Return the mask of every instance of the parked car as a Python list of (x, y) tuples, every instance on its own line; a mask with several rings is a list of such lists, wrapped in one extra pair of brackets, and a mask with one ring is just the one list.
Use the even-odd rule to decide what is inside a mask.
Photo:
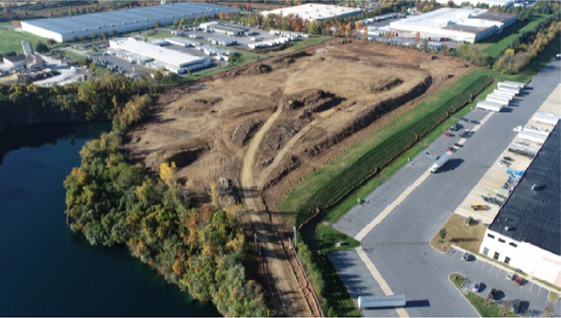
[(463, 145), (458, 143), (454, 143), (454, 148), (458, 149), (462, 147), (463, 147)]
[(498, 291), (496, 289), (492, 288), (488, 294), (487, 298), (491, 300), (495, 300), (496, 299), (498, 295)]
[(508, 156), (504, 156), (503, 159), (506, 161), (508, 161), (511, 162), (515, 160), (513, 158)]
[(477, 293), (478, 293), (480, 289), (480, 285), (479, 283), (475, 283), (472, 287), (472, 292)]
[(512, 303), (512, 311), (515, 313), (519, 313), (520, 311), (520, 306), (521, 302), (520, 299), (514, 299), (514, 301)]
[(468, 261), (471, 259), (471, 254), (470, 254), (467, 252), (465, 252), (462, 257), (463, 260), (467, 262)]
[(476, 124), (480, 124), (480, 122), (476, 120), (470, 120), (471, 123)]
[(519, 285), (523, 285), (522, 284), (524, 280), (523, 277), (520, 276), (515, 274), (513, 279), (515, 283), (515, 284)]

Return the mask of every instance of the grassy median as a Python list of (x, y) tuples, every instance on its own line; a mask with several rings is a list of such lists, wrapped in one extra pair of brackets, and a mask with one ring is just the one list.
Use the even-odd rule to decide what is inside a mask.
[[(482, 317), (518, 317), (520, 316), (514, 313), (502, 306), (491, 300), (484, 298), (477, 294), (470, 291), (461, 292), (461, 287), (463, 283), (464, 283), (466, 279), (463, 275), (457, 273), (453, 273), (449, 275), (449, 279), (454, 285), (471, 304)], [(505, 302), (509, 307), (510, 303)]]

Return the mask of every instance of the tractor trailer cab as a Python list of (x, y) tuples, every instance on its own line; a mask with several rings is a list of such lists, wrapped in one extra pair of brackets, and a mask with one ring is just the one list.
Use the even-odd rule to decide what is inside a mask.
[(433, 173), (435, 173), (443, 166), (448, 162), (451, 156), (451, 152), (449, 152), (447, 151), (446, 153), (439, 157), (429, 170)]

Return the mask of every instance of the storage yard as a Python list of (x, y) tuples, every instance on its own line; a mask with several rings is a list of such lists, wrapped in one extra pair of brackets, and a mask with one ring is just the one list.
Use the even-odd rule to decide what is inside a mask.
[(424, 92), (437, 92), (468, 71), (460, 61), (442, 57), (433, 60), (430, 55), (360, 42), (332, 41), (327, 44), (318, 45), (296, 53), (272, 58), (221, 74), (203, 82), (173, 90), (159, 100), (160, 110), (152, 120), (129, 133), (130, 142), (126, 146), (134, 160), (139, 160), (156, 172), (161, 162), (174, 161), (178, 168), (177, 176), (192, 192), (193, 197), (208, 201), (208, 189), (221, 178), (227, 178), (236, 186), (240, 187), (240, 171), (246, 149), (253, 135), (274, 114), (278, 115), (257, 150), (253, 172), (256, 187), (266, 189), (265, 198), (273, 207), (300, 176), (336, 155), (373, 126), (386, 124), (414, 106)]

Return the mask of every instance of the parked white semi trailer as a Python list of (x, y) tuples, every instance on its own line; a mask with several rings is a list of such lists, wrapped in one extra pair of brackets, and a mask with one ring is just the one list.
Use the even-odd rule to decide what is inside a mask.
[(497, 88), (497, 91), (502, 92), (504, 92), (516, 95), (519, 94), (519, 89), (508, 87), (509, 88), (502, 86), (504, 87), (501, 87)]
[(387, 308), (404, 307), (406, 304), (406, 300), (404, 294), (396, 294), (392, 295), (385, 295), (363, 296), (358, 296), (358, 305), (360, 309), (379, 308)]
[(506, 98), (495, 96), (488, 95), (486, 98), (486, 101), (492, 102), (496, 103), (501, 104), (504, 106), (508, 106), (509, 102), (510, 101)]
[(509, 101), (511, 101), (515, 96), (513, 95), (503, 94), (496, 92), (494, 92), (486, 96), (491, 97), (497, 97), (501, 98), (506, 99)]
[(507, 81), (503, 81), (505, 82), (499, 82), (498, 85), (499, 88), (503, 87), (510, 88), (514, 88), (519, 90), (524, 88), (525, 86), (525, 84), (517, 82)]
[(496, 89), (492, 92), (492, 96), (493, 95), (503, 96), (509, 98), (509, 100), (511, 100), (517, 95), (513, 92), (509, 92), (501, 91), (497, 89)]
[(504, 107), (504, 105), (499, 103), (487, 101), (480, 101), (477, 105), (476, 107), (482, 109), (490, 111), (500, 112)]
[(437, 172), (440, 168), (448, 162), (451, 156), (451, 154), (450, 152), (446, 152), (446, 153), (439, 157), (436, 161), (432, 166), (430, 170), (433, 173)]

